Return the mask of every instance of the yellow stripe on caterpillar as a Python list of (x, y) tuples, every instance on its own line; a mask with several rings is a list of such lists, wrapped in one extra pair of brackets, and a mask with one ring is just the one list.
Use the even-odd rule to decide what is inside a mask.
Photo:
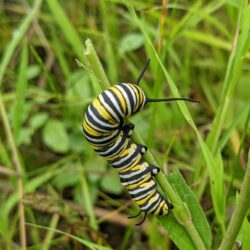
[(139, 154), (136, 156), (136, 160), (128, 167), (120, 170), (118, 168), (118, 172), (120, 173), (124, 173), (128, 171), (133, 169), (140, 161), (142, 157), (141, 154)]
[(136, 200), (136, 204), (140, 206), (141, 205), (145, 204), (154, 194), (155, 190), (154, 189), (151, 193), (144, 198), (139, 200)]
[(119, 99), (119, 100), (121, 103), (124, 114), (126, 113), (127, 107), (126, 102), (124, 98), (124, 97), (121, 92), (118, 88), (112, 87), (111, 90), (114, 91), (114, 92), (117, 96)]
[(111, 115), (102, 105), (98, 99), (97, 98), (93, 100), (92, 104), (94, 107), (103, 118), (113, 124), (116, 124), (117, 122)]
[(129, 190), (140, 187), (143, 183), (147, 182), (151, 177), (151, 176), (149, 173), (144, 179), (139, 182), (134, 184), (126, 185), (127, 189)]

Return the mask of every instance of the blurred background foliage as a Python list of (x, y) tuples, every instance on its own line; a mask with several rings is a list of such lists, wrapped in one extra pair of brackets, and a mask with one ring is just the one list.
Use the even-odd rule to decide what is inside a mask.
[[(20, 185), (18, 175), (22, 174), (22, 187), (24, 194), (25, 221), (59, 230), (80, 238), (74, 241), (71, 236), (26, 224), (26, 232), (28, 249), (85, 249), (88, 243), (83, 243), (78, 240), (83, 238), (96, 245), (88, 246), (97, 248), (104, 245), (114, 249), (175, 249), (175, 245), (154, 218), (149, 218), (142, 228), (134, 228), (134, 221), (127, 220), (127, 214), (137, 210), (120, 183), (118, 176), (105, 160), (94, 153), (83, 138), (81, 124), (85, 108), (101, 90), (98, 81), (84, 62), (84, 40), (91, 39), (111, 83), (134, 82), (150, 55), (150, 48), (129, 10), (129, 2), (120, 0), (68, 1), (55, 0), (33, 1), (8, 1), (0, 0), (0, 47), (1, 63), (0, 80), (1, 100), (7, 115), (7, 120), (2, 111), (0, 123), (0, 246), (4, 249), (18, 249), (20, 233), (19, 226), (18, 198), (20, 194)], [(232, 0), (222, 1), (148, 1), (131, 1), (137, 14), (169, 73), (183, 96), (199, 100), (200, 104), (188, 104), (189, 109), (203, 139), (206, 140), (225, 91), (223, 87), (236, 33), (241, 2)], [(232, 93), (225, 96), (229, 101), (219, 136), (219, 142), (214, 142), (209, 148), (219, 147), (224, 180), (222, 184), (225, 204), (224, 221), (219, 223), (215, 213), (209, 186), (209, 176), (201, 156), (201, 151), (193, 130), (185, 120), (176, 104), (151, 104), (131, 120), (167, 175), (173, 168), (178, 168), (199, 201), (208, 219), (213, 238), (213, 247), (217, 248), (236, 202), (235, 192), (239, 189), (247, 163), (247, 154), (250, 143), (249, 123), (250, 77), (250, 55), (248, 51), (250, 44), (250, 36), (248, 36), (239, 60), (241, 64), (232, 77), (234, 83)], [(157, 61), (151, 57), (151, 65), (140, 84), (148, 97), (171, 97), (171, 92)], [(242, 241), (250, 231), (249, 223), (246, 219), (238, 240)], [(9, 61), (4, 65), (9, 52)], [(10, 144), (12, 136), (15, 144)], [(15, 160), (18, 154), (19, 165)], [(11, 134), (6, 130), (9, 125)]]

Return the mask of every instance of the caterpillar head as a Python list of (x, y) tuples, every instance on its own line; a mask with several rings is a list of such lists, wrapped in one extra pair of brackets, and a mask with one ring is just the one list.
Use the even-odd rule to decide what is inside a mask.
[[(133, 85), (137, 87), (139, 92), (141, 92), (144, 96), (144, 102), (142, 108), (146, 103), (153, 102), (161, 102), (178, 101), (183, 101), (194, 102), (198, 102), (198, 101), (186, 98), (178, 98), (180, 97), (175, 98), (171, 98), (155, 99), (145, 97), (145, 95), (141, 88), (138, 87), (139, 84), (141, 79), (143, 76), (149, 65), (150, 61), (150, 59), (149, 58), (144, 68), (141, 72), (139, 76)], [(137, 110), (136, 112), (138, 112)]]
[(189, 101), (195, 101), (185, 98), (172, 98), (156, 99), (152, 99), (145, 96), (144, 92), (139, 86), (140, 81), (149, 65), (150, 61), (148, 59), (147, 63), (144, 68), (141, 72), (135, 83), (122, 83), (118, 85), (116, 85), (120, 90), (125, 92), (126, 94), (124, 95), (127, 102), (128, 112), (126, 112), (125, 120), (126, 119), (131, 115), (134, 115), (142, 109), (146, 103), (153, 102), (164, 102), (180, 100)]
[(122, 83), (124, 84), (130, 89), (133, 97), (133, 101), (131, 103), (130, 101), (131, 109), (131, 115), (135, 114), (141, 110), (144, 106), (146, 102), (146, 97), (143, 90), (138, 86), (134, 84), (128, 83)]
[(104, 91), (101, 95), (103, 95), (103, 93), (105, 93), (110, 96), (109, 92), (114, 93), (115, 93), (116, 97), (115, 96), (114, 104), (118, 99), (119, 101), (117, 107), (120, 108), (121, 112), (119, 113), (123, 112), (124, 117), (124, 121), (125, 120), (136, 113), (140, 111), (144, 106), (146, 102), (146, 97), (142, 89), (138, 86), (134, 84), (130, 83), (121, 83), (116, 85), (115, 85)]
[(164, 202), (164, 204), (159, 212), (159, 215), (167, 215), (168, 214), (170, 209), (172, 208), (170, 207), (169, 207), (168, 203)]
[(165, 203), (163, 207), (162, 208), (162, 215), (167, 215), (169, 212), (169, 206)]
[(173, 204), (168, 201), (162, 196), (161, 195), (162, 201), (161, 201), (162, 203), (160, 204), (164, 203), (163, 204), (159, 212), (159, 215), (166, 215), (170, 212), (168, 211), (174, 207)]

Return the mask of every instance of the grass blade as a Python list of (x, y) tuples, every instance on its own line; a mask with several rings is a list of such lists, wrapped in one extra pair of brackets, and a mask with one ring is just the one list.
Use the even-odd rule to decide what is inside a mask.
[(38, 229), (43, 229), (56, 233), (64, 235), (74, 240), (79, 242), (83, 245), (91, 249), (96, 250), (94, 249), (103, 250), (110, 250), (111, 248), (106, 247), (96, 244), (92, 242), (78, 237), (68, 233), (66, 233), (60, 230), (43, 226), (39, 225), (37, 225), (30, 223), (26, 223), (26, 225), (33, 227), (40, 228)]
[(24, 101), (27, 88), (27, 83), (26, 74), (28, 65), (28, 51), (26, 43), (25, 45), (22, 52), (18, 78), (17, 80), (16, 95), (16, 101), (14, 107), (13, 116), (12, 120), (13, 120), (13, 131), (16, 142), (18, 141), (18, 137), (19, 135), (22, 122), (23, 115), (25, 103), (25, 101)]
[(82, 40), (71, 23), (69, 19), (65, 14), (64, 11), (57, 0), (47, 0), (48, 7), (49, 7), (52, 14), (55, 20), (61, 29), (65, 38), (71, 46), (73, 50), (77, 56), (79, 58), (83, 61), (84, 60), (83, 56), (83, 52), (82, 48), (83, 48)]
[(246, 53), (244, 49), (246, 47), (248, 40), (248, 36), (250, 28), (250, 7), (247, 3), (248, 1), (243, 0), (241, 6), (239, 13), (237, 29), (235, 34), (232, 51), (228, 62), (222, 94), (220, 104), (212, 125), (207, 141), (208, 146), (210, 147), (212, 152), (215, 153), (217, 149), (219, 137), (221, 133), (228, 112), (230, 108), (230, 103), (232, 99), (233, 91), (235, 88), (239, 75), (241, 68), (242, 63), (242, 59)]
[(7, 48), (0, 66), (0, 86), (1, 86), (4, 74), (6, 70), (12, 56), (16, 47), (23, 37), (27, 31), (34, 18), (39, 10), (42, 0), (38, 0), (36, 1), (35, 1), (33, 9), (30, 12), (25, 18), (17, 30), (14, 34), (13, 38), (9, 44), (8, 48)]

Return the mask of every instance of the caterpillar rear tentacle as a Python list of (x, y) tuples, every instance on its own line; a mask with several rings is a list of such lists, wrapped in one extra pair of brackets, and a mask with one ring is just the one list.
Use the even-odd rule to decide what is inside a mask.
[(147, 212), (145, 212), (144, 215), (143, 219), (141, 219), (143, 220), (138, 223), (136, 223), (137, 226), (143, 224), (146, 218), (147, 214)]
[(137, 218), (135, 217), (141, 216), (139, 215), (143, 212), (142, 211), (141, 209), (138, 214), (132, 216), (128, 216), (128, 219)]
[(174, 206), (160, 194), (157, 189), (157, 185), (154, 178), (160, 170), (160, 168), (148, 163), (142, 158), (147, 150), (146, 146), (136, 144), (130, 137), (135, 126), (131, 123), (125, 123), (129, 117), (139, 112), (144, 107), (146, 103), (155, 102), (163, 102), (180, 100), (185, 101), (195, 101), (190, 99), (184, 98), (156, 99), (150, 99), (146, 97), (143, 91), (138, 85), (149, 64), (149, 59), (146, 65), (140, 74), (135, 84), (129, 83), (123, 83), (115, 85), (105, 90), (96, 98), (91, 103), (86, 110), (83, 122), (83, 131), (86, 139), (94, 150), (100, 155), (106, 158), (110, 165), (118, 171), (122, 185), (126, 187), (131, 197), (140, 208), (140, 213), (144, 212), (143, 220), (135, 225), (140, 225), (145, 221), (147, 214), (160, 215), (167, 215)]

